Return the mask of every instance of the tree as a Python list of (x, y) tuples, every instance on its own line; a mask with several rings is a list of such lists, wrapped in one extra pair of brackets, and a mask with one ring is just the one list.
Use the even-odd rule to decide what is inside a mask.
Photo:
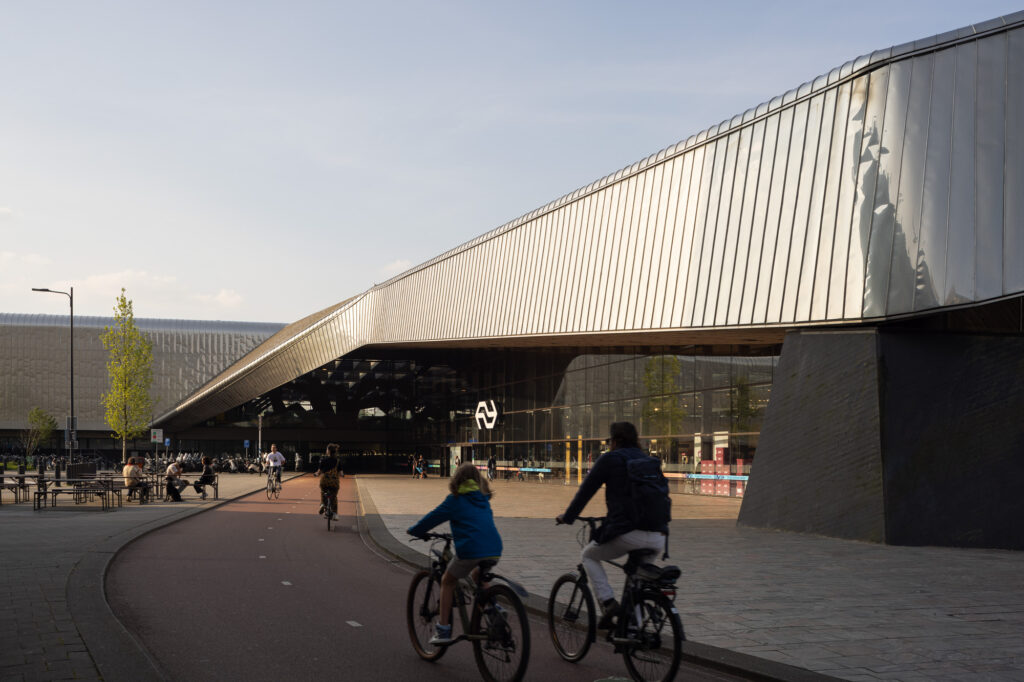
[(106, 412), (106, 423), (114, 432), (114, 436), (122, 441), (122, 463), (127, 459), (127, 440), (143, 436), (152, 420), (153, 402), (149, 394), (152, 381), (152, 344), (135, 326), (132, 301), (126, 298), (123, 287), (115, 307), (115, 319), (113, 327), (106, 327), (100, 338), (109, 355), (107, 365), (110, 382), (109, 391), (102, 396)]
[(26, 459), (32, 457), (36, 449), (41, 445), (49, 441), (57, 427), (57, 423), (54, 417), (38, 406), (29, 410), (28, 419), (29, 429), (22, 434), (22, 442), (24, 446)]
[(644, 436), (663, 436), (672, 434), (674, 429), (678, 428), (687, 412), (680, 401), (679, 391), (680, 387), (681, 365), (678, 357), (674, 355), (651, 356), (645, 364), (643, 378), (645, 394), (642, 411)]

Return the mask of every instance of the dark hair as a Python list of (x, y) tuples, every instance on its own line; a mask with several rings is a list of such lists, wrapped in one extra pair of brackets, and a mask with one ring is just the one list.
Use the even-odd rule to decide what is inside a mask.
[(201, 462), (205, 465), (209, 465), (213, 462), (210, 456), (203, 456)]
[(621, 422), (615, 422), (610, 425), (610, 441), (614, 441), (615, 446), (619, 448), (628, 447), (639, 447), (637, 428), (630, 422), (623, 421)]
[(452, 495), (458, 495), (459, 488), (466, 480), (471, 480), (476, 482), (481, 492), (486, 496), (490, 497), (492, 493), (486, 479), (480, 475), (479, 470), (475, 464), (471, 462), (467, 462), (460, 465), (453, 474), (449, 482), (449, 490)]
[(338, 444), (331, 443), (326, 447), (326, 452), (328, 456), (336, 456), (340, 447)]

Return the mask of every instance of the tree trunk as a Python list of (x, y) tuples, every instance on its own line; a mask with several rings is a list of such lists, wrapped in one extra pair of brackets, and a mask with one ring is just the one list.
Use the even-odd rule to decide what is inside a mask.
[(126, 452), (126, 439), (122, 437), (122, 465), (126, 465), (127, 461)]

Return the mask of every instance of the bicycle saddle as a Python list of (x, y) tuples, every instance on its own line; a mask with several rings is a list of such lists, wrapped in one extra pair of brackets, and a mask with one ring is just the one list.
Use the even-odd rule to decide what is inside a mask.
[(665, 583), (675, 582), (681, 576), (681, 571), (678, 566), (670, 565), (664, 566), (660, 566), (650, 563), (644, 563), (638, 567), (637, 575), (642, 579), (654, 582)]

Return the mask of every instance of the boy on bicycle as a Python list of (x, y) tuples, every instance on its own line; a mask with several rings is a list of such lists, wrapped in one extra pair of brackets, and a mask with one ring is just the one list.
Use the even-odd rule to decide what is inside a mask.
[(599, 457), (580, 486), (578, 491), (564, 513), (555, 518), (558, 523), (572, 524), (603, 484), (607, 508), (607, 516), (589, 544), (582, 549), (581, 560), (604, 613), (597, 627), (608, 629), (620, 608), (601, 562), (623, 556), (634, 550), (649, 550), (657, 552), (665, 546), (668, 529), (667, 523), (652, 529), (638, 529), (631, 519), (629, 507), (632, 499), (627, 471), (628, 460), (650, 456), (639, 448), (638, 435), (635, 425), (628, 422), (615, 422), (610, 425), (609, 451)]
[(489, 500), (491, 493), (488, 483), (473, 463), (467, 462), (457, 468), (449, 483), (450, 493), (442, 503), (407, 530), (410, 535), (422, 537), (437, 525), (449, 521), (457, 555), (449, 564), (442, 578), (439, 602), (440, 612), (434, 637), (429, 641), (430, 645), (443, 645), (452, 643), (451, 615), (454, 590), (459, 579), (472, 575), (476, 576), (479, 562), (488, 559), (497, 561), (503, 549), (501, 538), (495, 526)]

